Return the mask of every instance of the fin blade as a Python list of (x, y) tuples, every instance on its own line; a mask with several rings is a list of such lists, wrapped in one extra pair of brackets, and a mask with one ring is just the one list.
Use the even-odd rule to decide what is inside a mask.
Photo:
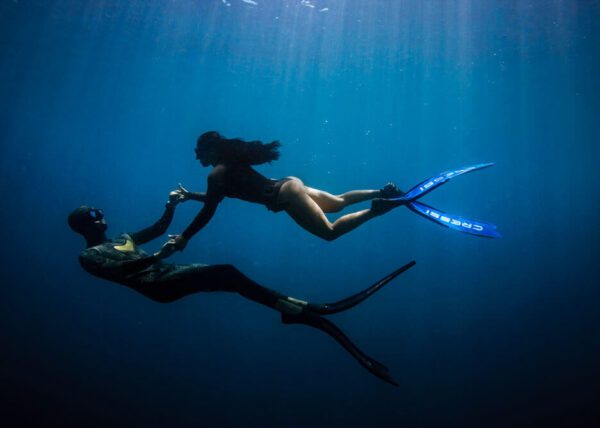
[(428, 205), (416, 201), (408, 204), (407, 207), (412, 211), (435, 223), (454, 230), (476, 236), (488, 238), (500, 238), (501, 234), (497, 230), (495, 225), (465, 218), (461, 216), (446, 213)]
[(392, 272), (369, 287), (353, 295), (333, 303), (323, 304), (308, 304), (310, 310), (321, 315), (329, 315), (347, 310), (359, 304), (378, 291), (391, 281), (401, 274), (405, 272), (417, 263), (413, 260)]
[(403, 199), (409, 201), (416, 201), (453, 178), (467, 173), (487, 168), (492, 166), (496, 163), (483, 163), (444, 172), (421, 182), (412, 188), (402, 196), (394, 199)]
[(308, 312), (304, 312), (299, 315), (282, 315), (282, 321), (286, 324), (302, 324), (310, 326), (320, 330), (327, 334), (339, 343), (361, 365), (372, 374), (382, 380), (395, 386), (400, 386), (393, 378), (389, 372), (389, 370), (385, 365), (370, 357), (363, 352), (332, 322), (315, 314)]

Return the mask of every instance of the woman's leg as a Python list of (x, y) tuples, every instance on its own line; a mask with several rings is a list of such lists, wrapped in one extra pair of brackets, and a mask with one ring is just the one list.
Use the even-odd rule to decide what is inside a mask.
[[(333, 223), (328, 220), (319, 204), (309, 195), (309, 191), (300, 180), (294, 179), (283, 184), (280, 190), (278, 201), (286, 207), (285, 210), (296, 223), (311, 233), (328, 241), (331, 241), (348, 232), (380, 214), (368, 209), (342, 216)], [(368, 193), (358, 193), (353, 195), (348, 199), (358, 201), (358, 199), (365, 200), (375, 197)], [(367, 191), (379, 193), (378, 191)], [(352, 194), (355, 192), (348, 192)]]
[(380, 190), (357, 190), (351, 191), (338, 195), (333, 195), (327, 192), (321, 190), (308, 187), (305, 187), (306, 192), (311, 199), (313, 199), (325, 213), (339, 212), (340, 211), (349, 205), (369, 200), (380, 197)]

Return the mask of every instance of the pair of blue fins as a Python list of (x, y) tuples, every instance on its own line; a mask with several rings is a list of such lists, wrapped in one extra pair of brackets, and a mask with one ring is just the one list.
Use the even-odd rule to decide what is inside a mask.
[[(363, 352), (336, 326), (322, 316), (345, 311), (357, 305), (378, 291), (395, 278), (415, 265), (415, 261), (411, 261), (374, 284), (370, 287), (338, 302), (327, 304), (308, 304), (306, 310), (298, 315), (292, 316), (284, 314), (282, 318), (284, 323), (291, 324), (300, 323), (312, 326), (321, 330), (328, 334), (344, 347), (360, 364), (374, 375), (384, 381), (397, 386), (397, 382), (393, 379), (387, 367)], [(473, 220), (457, 215), (449, 214), (428, 205), (418, 202), (418, 200), (454, 177), (493, 166), (495, 163), (483, 163), (441, 173), (416, 185), (407, 192), (398, 197), (384, 199), (386, 207), (406, 206), (414, 212), (442, 226), (461, 232), (476, 236), (488, 238), (497, 238), (501, 237), (495, 225)]]
[(449, 214), (418, 201), (421, 198), (450, 180), (455, 177), (471, 172), (484, 169), (493, 166), (495, 163), (482, 163), (454, 170), (443, 172), (418, 184), (401, 196), (394, 198), (385, 199), (390, 202), (387, 206), (400, 206), (405, 205), (412, 211), (442, 226), (461, 232), (481, 237), (490, 238), (497, 238), (501, 237), (495, 225), (465, 218), (459, 215)]

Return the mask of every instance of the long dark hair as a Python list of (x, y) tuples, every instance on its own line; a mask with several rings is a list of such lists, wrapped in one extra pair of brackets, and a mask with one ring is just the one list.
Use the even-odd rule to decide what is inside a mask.
[(264, 143), (258, 140), (252, 141), (246, 141), (237, 138), (233, 139), (229, 139), (222, 136), (217, 131), (210, 131), (203, 134), (198, 138), (196, 147), (197, 153), (211, 151), (216, 153), (220, 162), (249, 165), (259, 165), (279, 159), (279, 149), (281, 145), (279, 141), (273, 141), (270, 143)]

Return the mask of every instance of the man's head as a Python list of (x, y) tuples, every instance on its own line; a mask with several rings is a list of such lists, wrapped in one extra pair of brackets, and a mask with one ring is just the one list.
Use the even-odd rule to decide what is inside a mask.
[(96, 239), (100, 236), (103, 236), (107, 228), (107, 224), (104, 218), (104, 212), (100, 209), (83, 205), (77, 208), (70, 213), (68, 217), (68, 223), (72, 230), (84, 236), (87, 240)]

